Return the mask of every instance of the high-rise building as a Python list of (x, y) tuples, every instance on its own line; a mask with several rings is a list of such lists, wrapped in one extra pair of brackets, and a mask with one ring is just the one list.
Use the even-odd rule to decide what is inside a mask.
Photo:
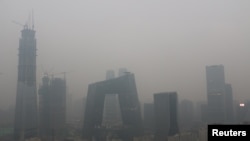
[[(107, 136), (109, 136), (104, 133), (110, 133), (113, 135), (117, 136), (121, 139), (128, 141), (132, 141), (135, 136), (141, 134), (142, 130), (142, 122), (140, 110), (140, 105), (137, 92), (135, 81), (134, 74), (130, 73), (125, 74), (116, 78), (98, 82), (89, 85), (88, 90), (86, 107), (84, 115), (83, 130), (83, 138), (88, 139), (94, 138), (95, 140), (100, 141), (106, 140)], [(122, 118), (122, 126), (117, 128), (108, 128), (102, 124), (103, 122), (103, 118), (105, 98), (107, 94), (117, 94), (119, 100), (120, 110)]]
[(225, 118), (225, 122), (228, 123), (233, 123), (234, 121), (234, 110), (233, 106), (234, 108), (233, 103), (233, 94), (231, 84), (226, 84), (225, 87), (225, 115), (226, 113)]
[(50, 78), (48, 76), (44, 76), (42, 79), (42, 85), (40, 87), (38, 92), (39, 96), (39, 122), (38, 123), (39, 127), (39, 135), (43, 140), (48, 139), (46, 140), (51, 140), (48, 138), (52, 138), (51, 135), (52, 135), (50, 127), (50, 106)]
[(48, 76), (44, 76), (42, 86), (40, 86), (39, 91), (39, 126), (41, 139), (45, 141), (50, 140), (63, 140), (64, 136), (65, 136), (66, 116), (66, 81), (63, 79), (59, 78), (55, 78), (49, 79)]
[(115, 78), (115, 72), (112, 70), (108, 70), (106, 73), (106, 80), (113, 79)]
[(21, 37), (19, 41), (19, 51), (18, 58), (19, 56), (18, 67), (18, 75), (17, 86), (15, 116), (14, 135), (14, 139), (18, 141), (37, 136), (37, 101), (36, 75), (36, 44), (35, 31), (32, 26), (32, 28), (29, 28), (26, 24), (21, 32)]
[(211, 66), (207, 66), (206, 69), (207, 90), (207, 105), (208, 123), (217, 124), (226, 122), (225, 121), (225, 83), (224, 66), (222, 65), (215, 65)]
[(162, 93), (158, 93), (154, 94), (154, 100), (155, 120), (155, 137), (156, 141), (163, 141), (167, 140), (168, 136), (172, 136), (178, 133), (179, 133), (178, 120), (178, 106), (177, 108), (178, 102), (177, 92), (163, 92)]
[(179, 125), (181, 129), (185, 130), (189, 130), (193, 127), (194, 119), (194, 106), (192, 101), (185, 99), (181, 101), (180, 104), (179, 108), (180, 110), (179, 109), (180, 113), (179, 111), (180, 119), (180, 123)]
[[(112, 94), (105, 94), (104, 105), (103, 113), (102, 126), (109, 128), (117, 126), (121, 126), (122, 124), (121, 114), (120, 107), (119, 98), (118, 94), (114, 94), (116, 93)], [(108, 70), (106, 73), (106, 80), (114, 79), (115, 77), (115, 72), (112, 70)]]

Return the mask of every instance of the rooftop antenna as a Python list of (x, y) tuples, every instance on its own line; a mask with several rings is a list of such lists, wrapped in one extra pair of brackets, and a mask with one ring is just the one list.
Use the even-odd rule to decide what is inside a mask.
[(28, 13), (28, 17), (25, 24), (26, 28), (29, 29), (30, 21), (30, 17), (31, 17), (30, 13)]
[(32, 28), (33, 30), (33, 10), (29, 13), (28, 22), (28, 28)]

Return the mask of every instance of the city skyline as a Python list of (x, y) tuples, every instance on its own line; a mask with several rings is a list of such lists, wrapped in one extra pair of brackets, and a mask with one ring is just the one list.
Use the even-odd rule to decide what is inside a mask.
[(207, 131), (210, 124), (248, 124), (250, 117), (250, 97), (249, 93), (250, 79), (249, 47), (250, 29), (249, 9), (250, 1), (245, 0), (239, 1), (230, 0), (212, 1), (205, 1), (193, 0), (180, 2), (176, 1), (154, 1), (149, 0), (137, 1), (130, 0), (124, 1), (109, 0), (105, 1), (82, 1), (78, 0), (72, 1), (57, 0), (51, 1), (18, 0), (10, 1), (2, 0), (0, 4), (0, 18), (2, 25), (0, 29), (0, 125), (0, 140), (22, 140), (26, 139), (43, 140), (87, 140), (108, 141), (113, 139), (123, 141), (153, 140), (157, 141), (174, 139), (179, 140), (206, 140)]
[[(0, 15), (3, 24), (0, 28), (2, 32), (0, 37), (1, 55), (0, 85), (1, 95), (0, 109), (6, 109), (10, 106), (15, 104), (15, 98), (17, 71), (18, 38), (20, 38), (20, 31), (22, 27), (12, 23), (13, 20), (21, 23), (25, 23), (31, 10), (34, 9), (35, 24), (35, 28), (37, 32), (37, 44), (38, 48), (37, 55), (37, 85), (41, 84), (41, 79), (43, 76), (44, 72), (53, 73), (73, 71), (67, 74), (67, 79), (69, 86), (69, 91), (76, 99), (87, 95), (87, 84), (105, 79), (104, 72), (110, 69), (117, 69), (124, 66), (136, 74), (139, 99), (143, 102), (152, 102), (152, 93), (163, 91), (177, 91), (181, 99), (200, 100), (206, 101), (206, 91), (205, 66), (219, 64), (223, 64), (226, 69), (225, 73), (227, 81), (233, 86), (234, 99), (241, 101), (245, 99), (249, 99), (248, 88), (250, 84), (250, 77), (248, 73), (250, 70), (248, 51), (249, 23), (248, 17), (249, 9), (245, 6), (250, 2), (245, 1), (237, 2), (230, 1), (216, 2), (204, 2), (192, 1), (196, 3), (194, 4), (187, 2), (180, 3), (176, 2), (156, 2), (154, 3), (147, 1), (140, 3), (130, 1), (126, 2), (118, 2), (112, 1), (102, 2), (102, 7), (96, 2), (60, 2), (64, 6), (55, 8), (57, 5), (56, 1), (50, 3), (44, 2), (34, 2), (27, 0), (23, 2), (16, 1), (16, 4), (6, 1), (2, 1), (0, 7), (3, 11)], [(177, 7), (177, 9), (170, 8), (172, 6)], [(223, 2), (228, 3), (225, 6)]]

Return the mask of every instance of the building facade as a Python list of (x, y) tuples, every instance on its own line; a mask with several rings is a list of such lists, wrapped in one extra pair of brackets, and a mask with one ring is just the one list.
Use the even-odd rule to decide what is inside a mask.
[(225, 87), (225, 122), (231, 124), (229, 123), (233, 123), (235, 122), (234, 113), (233, 98), (233, 93), (231, 84), (226, 84)]
[(61, 140), (65, 137), (66, 121), (66, 83), (64, 79), (59, 78), (55, 78), (49, 79), (48, 75), (43, 77), (43, 83), (41, 87), (40, 85), (39, 92), (39, 126), (40, 136), (43, 141), (57, 140)]
[(15, 113), (14, 134), (14, 139), (18, 141), (37, 136), (38, 129), (37, 124), (37, 99), (36, 76), (36, 45), (35, 30), (32, 28), (27, 27), (29, 26), (24, 26), (24, 28), (21, 32), (21, 37), (19, 41), (18, 68), (18, 77), (17, 84), (16, 103)]
[[(98, 141), (105, 141), (108, 136), (112, 136), (114, 135), (121, 139), (125, 141), (132, 141), (134, 137), (142, 132), (142, 122), (140, 110), (140, 106), (136, 86), (135, 81), (134, 74), (130, 73), (125, 74), (116, 78), (98, 82), (89, 85), (88, 90), (86, 107), (84, 116), (83, 129), (83, 138), (89, 140), (93, 138)], [(122, 122), (122, 126), (115, 128), (108, 128), (102, 124), (103, 122), (103, 116), (104, 110), (105, 98), (107, 94), (117, 94), (119, 102)]]
[(187, 130), (186, 131), (191, 129), (195, 126), (193, 125), (194, 121), (194, 105), (192, 101), (185, 99), (181, 101), (180, 104), (179, 108), (180, 122), (179, 126), (182, 131), (185, 130), (183, 131)]
[(206, 69), (207, 90), (207, 105), (208, 123), (214, 124), (223, 123), (225, 122), (225, 83), (224, 66), (222, 65), (215, 65), (211, 66), (207, 66)]
[[(104, 126), (108, 128), (111, 128), (116, 126), (120, 126), (122, 125), (121, 112), (120, 110), (119, 95), (115, 93), (111, 93), (113, 94), (105, 94), (104, 103), (103, 116), (102, 122), (102, 126)], [(115, 79), (115, 74), (114, 70), (108, 70), (106, 73), (106, 80)]]
[(155, 121), (155, 140), (158, 141), (163, 141), (167, 140), (168, 136), (172, 136), (178, 133), (179, 133), (178, 120), (178, 100), (177, 93), (175, 92), (161, 92), (163, 93), (158, 93), (154, 94), (154, 101)]

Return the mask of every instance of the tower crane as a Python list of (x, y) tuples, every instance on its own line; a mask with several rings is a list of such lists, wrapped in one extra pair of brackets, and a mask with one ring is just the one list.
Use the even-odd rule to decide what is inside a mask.
[(11, 22), (15, 24), (16, 24), (23, 27), (23, 28), (27, 28), (27, 24), (22, 24), (18, 22), (14, 21)]
[(60, 72), (56, 74), (62, 74), (63, 75), (65, 80), (66, 80), (66, 74), (71, 72), (73, 71), (63, 71), (65, 72)]
[(65, 72), (61, 72), (50, 74), (52, 77), (53, 79), (54, 75), (57, 75), (62, 74), (64, 78), (65, 81), (66, 79), (66, 74), (71, 72), (73, 71), (63, 71)]
[(29, 28), (29, 27), (31, 23), (32, 29), (33, 31), (34, 27), (34, 22), (33, 9), (31, 14), (32, 18), (31, 16), (31, 22), (30, 19), (30, 14), (28, 20), (27, 19), (26, 24), (22, 24), (16, 21), (11, 20), (13, 21), (12, 22), (23, 27), (24, 28)]

